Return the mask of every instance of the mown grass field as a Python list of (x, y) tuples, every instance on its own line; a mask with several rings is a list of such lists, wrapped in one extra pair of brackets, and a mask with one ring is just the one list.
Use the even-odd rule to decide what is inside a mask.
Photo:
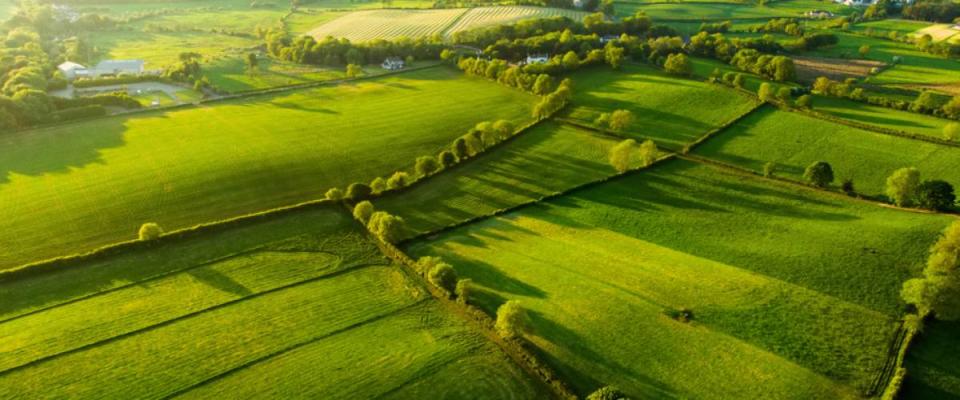
[(769, 107), (754, 113), (696, 149), (695, 153), (724, 162), (734, 164), (757, 171), (762, 171), (763, 165), (771, 161), (777, 164), (776, 175), (802, 181), (803, 170), (814, 161), (826, 161), (832, 165), (836, 179), (833, 185), (838, 186), (843, 179), (852, 178), (857, 192), (869, 195), (883, 195), (886, 178), (895, 170), (904, 167), (917, 167), (921, 172), (923, 179), (943, 179), (954, 185), (960, 184), (960, 172), (955, 167), (955, 161), (960, 154), (960, 149), (953, 147), (865, 131), (789, 112), (779, 111)]
[(464, 9), (436, 9), (434, 10), (378, 10), (353, 12), (323, 24), (307, 33), (319, 40), (329, 36), (348, 39), (357, 42), (368, 41), (376, 39), (393, 39), (401, 37), (417, 38), (441, 34), (468, 10)]
[(496, 25), (509, 24), (525, 19), (554, 17), (561, 16), (569, 18), (575, 21), (581, 21), (588, 12), (565, 9), (528, 6), (501, 6), (499, 7), (479, 7), (470, 9), (445, 31), (446, 35), (450, 36), (457, 32), (467, 30)]
[(430, 179), (409, 190), (377, 200), (375, 206), (401, 216), (406, 220), (409, 236), (428, 232), (502, 209), (533, 201), (541, 197), (612, 175), (616, 172), (607, 161), (609, 149), (620, 141), (605, 136), (549, 121), (531, 129), (509, 143), (461, 166)]
[[(7, 135), (0, 139), (0, 194), (9, 204), (0, 211), (7, 227), (0, 236), (0, 247), (7, 249), (0, 257), (0, 269), (133, 238), (139, 225), (152, 220), (169, 230), (321, 197), (326, 190), (411, 167), (416, 156), (433, 155), (482, 120), (508, 119), (519, 125), (529, 119), (533, 96), (440, 67), (367, 81), (216, 103), (191, 108), (107, 118)], [(457, 101), (449, 101), (450, 93), (471, 93)]]
[(698, 81), (678, 79), (647, 66), (632, 64), (624, 65), (620, 71), (614, 71), (604, 68), (595, 68), (579, 71), (571, 76), (575, 85), (573, 105), (568, 114), (570, 118), (590, 124), (603, 112), (611, 112), (617, 109), (628, 109), (636, 115), (635, 123), (627, 129), (628, 134), (641, 138), (651, 138), (659, 142), (677, 147), (693, 141), (708, 131), (737, 117), (755, 106), (756, 101), (729, 90)]
[[(439, 255), (454, 265), (459, 273), (486, 288), (475, 300), (489, 312), (506, 299), (517, 299), (532, 312), (529, 339), (582, 395), (604, 384), (615, 384), (639, 398), (857, 398), (882, 364), (899, 309), (900, 282), (919, 273), (927, 246), (951, 219), (941, 216), (905, 213), (764, 183), (760, 179), (727, 174), (713, 168), (679, 160), (601, 186), (439, 235), (434, 239), (410, 246), (415, 255)], [(679, 323), (664, 312), (688, 307), (694, 315), (693, 323)]]
[(944, 126), (952, 121), (923, 114), (897, 110), (848, 100), (829, 97), (816, 96), (813, 101), (815, 110), (849, 120), (868, 124), (942, 139)]
[(258, 66), (255, 72), (251, 73), (247, 68), (244, 56), (240, 54), (234, 54), (207, 61), (203, 64), (203, 74), (209, 78), (212, 85), (218, 90), (231, 93), (327, 80), (345, 78), (345, 71), (284, 62), (266, 57), (258, 57)]
[[(5, 355), (0, 368), (0, 397), (208, 397), (211, 389), (219, 396), (259, 397), (266, 396), (373, 397), (414, 390), (424, 384), (443, 393), (457, 393), (467, 387), (482, 395), (508, 393), (514, 398), (536, 398), (543, 394), (490, 343), (437, 305), (421, 288), (388, 262), (347, 214), (333, 205), (327, 208), (300, 212), (189, 240), (183, 240), (59, 272), (0, 285), (3, 295), (21, 295), (34, 309), (4, 305), (6, 314), (0, 325), (0, 343)], [(56, 293), (55, 303), (37, 301)], [(68, 285), (72, 276), (80, 276), (79, 285)]]
[(145, 61), (147, 70), (158, 70), (179, 61), (179, 55), (184, 52), (194, 52), (206, 57), (211, 57), (250, 48), (258, 45), (259, 41), (253, 38), (232, 36), (207, 32), (184, 32), (154, 33), (131, 31), (106, 31), (90, 36), (95, 45), (103, 51), (102, 59), (141, 59)]
[(909, 373), (901, 395), (905, 399), (960, 399), (960, 368), (955, 361), (960, 355), (960, 324), (953, 322), (931, 321), (925, 326), (923, 331), (910, 348), (906, 362), (906, 367)]
[(850, 29), (856, 32), (861, 32), (870, 28), (877, 32), (886, 32), (895, 31), (902, 35), (909, 34), (921, 29), (931, 26), (931, 23), (923, 21), (919, 21), (898, 19), (881, 19), (883, 20), (870, 21), (854, 24)]
[(738, 20), (758, 20), (766, 18), (801, 17), (804, 12), (816, 9), (821, 9), (843, 14), (851, 12), (849, 8), (832, 3), (813, 0), (784, 0), (771, 2), (762, 6), (753, 3), (721, 0), (717, 1), (677, 1), (619, 0), (614, 2), (614, 8), (619, 16), (629, 16), (641, 10), (655, 20), (667, 21)]

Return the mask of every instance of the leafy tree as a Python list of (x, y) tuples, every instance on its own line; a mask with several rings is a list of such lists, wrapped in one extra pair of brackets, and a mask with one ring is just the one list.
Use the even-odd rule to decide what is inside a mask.
[(812, 104), (812, 97), (809, 95), (804, 94), (799, 97), (798, 97), (795, 103), (796, 107), (800, 108), (809, 109), (811, 108)]
[(869, 53), (871, 49), (870, 45), (869, 44), (865, 44), (861, 46), (860, 46), (858, 50), (859, 54), (861, 58), (866, 58)]
[(362, 67), (360, 65), (354, 64), (348, 64), (346, 67), (346, 76), (349, 78), (355, 78), (361, 76), (363, 73)]
[(469, 156), (468, 147), (465, 138), (462, 137), (455, 140), (452, 147), (452, 151), (455, 156), (460, 160), (464, 159)]
[(952, 208), (956, 200), (954, 189), (949, 183), (941, 180), (928, 180), (920, 184), (917, 188), (917, 202), (920, 207), (932, 210), (941, 211), (946, 211)]
[(924, 316), (932, 312), (940, 319), (949, 321), (960, 320), (960, 267), (960, 225), (960, 221), (955, 221), (945, 230), (940, 238), (931, 249), (922, 278), (912, 279), (904, 283), (901, 295), (906, 303), (916, 305), (919, 315)]
[(473, 290), (473, 283), (471, 279), (461, 279), (456, 282), (455, 292), (458, 302), (462, 304), (469, 304), (470, 300)]
[(627, 139), (611, 148), (609, 155), (609, 162), (618, 172), (622, 173), (626, 171), (630, 168), (634, 154), (639, 150), (637, 143), (634, 139)]
[(402, 171), (398, 171), (393, 174), (387, 181), (387, 185), (388, 189), (397, 189), (405, 187), (411, 182), (411, 180), (408, 173)]
[(418, 176), (427, 176), (439, 170), (440, 166), (436, 158), (428, 156), (423, 156), (416, 159), (415, 170)]
[(515, 128), (514, 124), (507, 120), (498, 120), (492, 124), (492, 130), (500, 139), (504, 139), (509, 137), (513, 135)]
[(739, 88), (743, 88), (745, 82), (745, 78), (744, 77), (741, 73), (737, 73), (734, 77), (733, 82), (734, 87)]
[(353, 216), (358, 220), (364, 223), (368, 223), (371, 217), (375, 211), (374, 205), (369, 201), (365, 201), (358, 202), (354, 207), (353, 212)]
[(846, 194), (850, 196), (854, 196), (856, 194), (853, 180), (849, 178), (842, 180), (841, 186), (841, 190)]
[(422, 275), (426, 275), (434, 266), (444, 262), (441, 258), (433, 256), (421, 256), (417, 261), (415, 265), (416, 270)]
[(144, 241), (154, 240), (159, 238), (163, 233), (162, 228), (158, 224), (151, 222), (142, 224), (138, 232), (139, 240)]
[(656, 144), (653, 140), (647, 139), (649, 140), (644, 141), (640, 146), (639, 154), (641, 161), (644, 166), (648, 166), (653, 164), (656, 160), (659, 155), (659, 152)]
[(387, 184), (385, 179), (381, 177), (377, 177), (371, 182), (370, 186), (373, 193), (381, 193), (387, 189)]
[(774, 96), (772, 87), (768, 82), (763, 82), (760, 86), (758, 90), (758, 97), (763, 101), (768, 102), (773, 100)]
[(772, 161), (765, 163), (763, 167), (763, 176), (769, 178), (774, 176), (776, 168), (776, 163)]
[(613, 386), (605, 386), (598, 389), (586, 397), (587, 400), (627, 400), (628, 396), (622, 392), (617, 388)]
[(935, 109), (939, 107), (939, 103), (936, 97), (932, 92), (928, 91), (924, 91), (919, 94), (917, 98), (911, 105), (909, 110), (916, 112), (927, 112)]
[(258, 66), (259, 62), (256, 53), (251, 53), (246, 54), (245, 62), (247, 71), (252, 75), (256, 74), (258, 70)]
[(371, 187), (365, 184), (361, 183), (354, 183), (347, 187), (346, 197), (350, 199), (360, 199), (368, 196), (373, 193)]
[(786, 87), (782, 87), (778, 89), (776, 97), (785, 104), (787, 104), (791, 97), (791, 92), (790, 88)]
[(396, 243), (402, 236), (405, 229), (404, 221), (401, 217), (395, 216), (383, 211), (376, 211), (370, 216), (367, 227), (369, 231), (383, 241), (389, 243)]
[(960, 119), (960, 95), (955, 96), (942, 107), (942, 110), (949, 118)]
[(888, 198), (896, 205), (902, 207), (912, 205), (916, 197), (918, 188), (920, 181), (920, 172), (915, 168), (909, 167), (899, 169), (895, 171), (887, 178), (885, 192)]
[(960, 139), (960, 123), (954, 123), (949, 123), (944, 126), (943, 131), (943, 135), (946, 140), (956, 141)]
[(343, 191), (338, 188), (330, 188), (325, 194), (325, 198), (329, 200), (341, 200), (343, 197)]
[(617, 132), (622, 132), (634, 122), (635, 120), (634, 114), (628, 110), (619, 109), (621, 110), (616, 110), (610, 115), (609, 124), (610, 129)]
[(692, 66), (687, 56), (682, 53), (675, 53), (667, 56), (666, 60), (664, 63), (664, 68), (667, 73), (680, 76), (689, 76), (692, 72)]
[(573, 70), (579, 68), (581, 62), (576, 52), (572, 51), (568, 51), (563, 57), (561, 62), (564, 68), (568, 70)]
[(811, 184), (818, 187), (825, 187), (834, 181), (834, 174), (831, 166), (829, 163), (822, 161), (817, 161), (807, 167), (804, 174), (804, 178)]
[(445, 291), (449, 294), (454, 295), (457, 284), (457, 276), (453, 267), (445, 263), (439, 263), (431, 268), (428, 274), (428, 280), (435, 286)]
[(607, 64), (611, 66), (612, 69), (616, 70), (620, 69), (621, 66), (624, 59), (624, 49), (620, 47), (608, 43), (604, 50), (604, 59)]
[(604, 128), (609, 127), (611, 117), (611, 113), (600, 113), (596, 119), (595, 118), (594, 123), (597, 127), (601, 128)]
[(459, 161), (456, 155), (452, 152), (448, 150), (443, 150), (438, 156), (438, 160), (440, 165), (445, 169), (450, 167), (458, 163)]
[(549, 75), (545, 74), (541, 74), (537, 76), (532, 89), (532, 93), (539, 95), (545, 95), (553, 91), (554, 81), (553, 77)]
[(526, 312), (516, 300), (509, 300), (498, 308), (495, 328), (502, 337), (509, 339), (521, 336), (525, 332), (527, 324), (527, 317)]

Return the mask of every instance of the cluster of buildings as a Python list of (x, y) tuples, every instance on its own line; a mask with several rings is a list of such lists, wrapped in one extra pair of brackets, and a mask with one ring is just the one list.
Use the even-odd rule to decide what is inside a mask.
[(405, 68), (405, 63), (403, 59), (399, 57), (387, 57), (381, 65), (382, 68), (391, 71), (399, 70)]
[(61, 64), (57, 67), (67, 80), (73, 80), (79, 78), (96, 78), (106, 76), (131, 75), (139, 75), (145, 73), (145, 62), (142, 60), (105, 60), (90, 68), (74, 62), (68, 61)]

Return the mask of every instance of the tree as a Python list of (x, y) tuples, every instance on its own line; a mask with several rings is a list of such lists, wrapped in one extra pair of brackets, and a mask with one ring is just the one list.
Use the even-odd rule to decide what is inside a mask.
[(886, 183), (885, 192), (888, 198), (896, 205), (902, 207), (912, 205), (917, 194), (917, 189), (920, 182), (920, 172), (915, 168), (910, 167), (899, 169), (895, 171), (887, 178)]
[(247, 71), (252, 75), (256, 74), (258, 70), (258, 66), (259, 62), (256, 53), (251, 53), (246, 54), (245, 62)]
[(622, 392), (617, 388), (613, 386), (604, 386), (587, 396), (586, 400), (624, 400), (628, 399), (627, 395)]
[(944, 139), (954, 141), (960, 140), (960, 123), (949, 123), (944, 126), (943, 131), (943, 135)]
[(462, 137), (455, 140), (452, 147), (452, 151), (455, 156), (460, 160), (464, 159), (469, 156), (468, 147), (465, 138)]
[(609, 156), (609, 162), (618, 172), (622, 173), (628, 170), (631, 166), (634, 153), (638, 151), (639, 147), (634, 139), (627, 139), (614, 146), (610, 151)]
[(785, 104), (787, 104), (791, 97), (791, 92), (790, 88), (786, 87), (780, 87), (777, 92), (777, 93), (776, 97)]
[(527, 319), (526, 312), (516, 300), (509, 300), (498, 308), (495, 328), (502, 337), (509, 339), (521, 336), (526, 331)]
[(652, 140), (648, 139), (641, 144), (639, 153), (641, 161), (644, 166), (648, 166), (653, 164), (656, 160), (659, 155), (659, 152), (656, 143)]
[(450, 295), (455, 293), (457, 282), (457, 276), (453, 267), (445, 263), (439, 263), (431, 268), (428, 274), (428, 280), (435, 286), (446, 291)]
[(545, 74), (541, 74), (537, 76), (532, 89), (532, 93), (539, 95), (545, 95), (553, 91), (554, 79), (549, 75)]
[(139, 240), (144, 241), (154, 240), (159, 238), (163, 233), (162, 229), (157, 223), (150, 222), (142, 224), (138, 232)]
[(922, 112), (920, 113), (931, 111), (939, 107), (939, 103), (936, 97), (932, 92), (928, 91), (924, 91), (919, 94), (917, 98), (911, 105), (909, 110), (916, 112)]
[(609, 44), (604, 48), (604, 59), (607, 64), (611, 66), (612, 69), (616, 70), (620, 69), (624, 58), (624, 49), (620, 47)]
[(743, 88), (745, 82), (745, 78), (744, 77), (741, 73), (737, 73), (734, 77), (733, 82), (734, 87), (739, 88)]
[(799, 108), (810, 109), (812, 105), (812, 99), (810, 95), (802, 95), (796, 100), (795, 105)]
[(664, 63), (664, 68), (667, 73), (680, 76), (689, 76), (692, 72), (692, 66), (687, 56), (682, 53), (675, 53), (667, 56), (666, 60)]
[(404, 221), (402, 218), (395, 216), (383, 211), (376, 211), (371, 216), (367, 224), (368, 230), (382, 241), (389, 243), (394, 243), (400, 239), (405, 229)]
[(763, 82), (760, 86), (758, 90), (758, 97), (763, 101), (768, 102), (773, 100), (774, 96), (772, 87), (768, 82)]
[(917, 195), (916, 197), (918, 205), (923, 208), (938, 211), (946, 211), (951, 209), (954, 205), (956, 198), (953, 187), (947, 182), (940, 180), (928, 180), (920, 184), (917, 188)]
[(387, 181), (387, 185), (388, 189), (397, 189), (405, 187), (411, 182), (410, 178), (408, 173), (402, 171), (398, 171), (393, 174)]
[(861, 58), (866, 58), (869, 53), (871, 49), (870, 45), (869, 44), (865, 44), (861, 46), (860, 46), (858, 50), (859, 54)]
[(361, 76), (363, 73), (362, 67), (360, 65), (352, 64), (348, 64), (346, 67), (346, 76), (349, 78), (355, 78)]
[(439, 170), (440, 166), (436, 158), (428, 156), (422, 156), (417, 159), (415, 165), (415, 170), (418, 176), (427, 176)]
[(371, 189), (373, 193), (380, 193), (386, 190), (387, 188), (386, 180), (382, 177), (376, 177), (370, 184)]
[(834, 174), (831, 166), (829, 163), (822, 161), (817, 161), (807, 167), (804, 174), (804, 178), (811, 184), (818, 187), (825, 187), (834, 181)]
[(774, 176), (776, 168), (776, 163), (772, 161), (765, 163), (763, 167), (763, 176), (769, 178)]
[(473, 291), (472, 284), (473, 286), (472, 279), (461, 279), (456, 282), (455, 292), (458, 302), (462, 304), (469, 304), (471, 295)]
[(619, 109), (621, 110), (616, 110), (610, 115), (609, 124), (609, 128), (614, 131), (618, 132), (622, 132), (634, 122), (635, 120), (634, 114), (628, 110)]
[(371, 217), (375, 211), (374, 205), (369, 201), (365, 201), (358, 202), (354, 207), (353, 212), (353, 216), (358, 220), (364, 223), (368, 223)]
[(325, 198), (329, 200), (341, 200), (343, 197), (343, 191), (337, 188), (330, 188), (325, 194)]
[(360, 199), (369, 196), (372, 192), (371, 187), (365, 184), (361, 183), (354, 183), (347, 187), (346, 197), (350, 199)]
[(445, 169), (450, 167), (458, 163), (459, 161), (456, 155), (452, 152), (448, 150), (443, 150), (438, 156), (438, 160), (440, 165)]
[(917, 307), (918, 314), (922, 317), (932, 312), (941, 320), (951, 321), (960, 319), (960, 267), (960, 222), (955, 220), (943, 233), (940, 238), (931, 249), (922, 278), (911, 279), (904, 283), (901, 294), (904, 301)]
[(421, 256), (417, 261), (415, 265), (416, 270), (422, 275), (426, 275), (434, 266), (444, 262), (441, 258), (433, 256)]
[(853, 196), (856, 194), (853, 180), (849, 178), (847, 178), (842, 181), (841, 186), (841, 190), (846, 194), (849, 196)]
[(600, 128), (604, 128), (609, 127), (611, 117), (611, 113), (600, 113), (598, 117), (594, 120), (594, 124), (598, 127)]
[(568, 51), (563, 57), (561, 62), (563, 66), (566, 70), (573, 70), (579, 68), (581, 62), (576, 52), (572, 51)]
[(942, 110), (949, 118), (960, 119), (960, 95), (955, 96), (942, 107)]

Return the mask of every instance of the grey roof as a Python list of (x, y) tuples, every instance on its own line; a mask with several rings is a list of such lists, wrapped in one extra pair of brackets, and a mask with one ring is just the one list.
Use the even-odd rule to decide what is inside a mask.
[(97, 64), (96, 68), (97, 70), (106, 71), (119, 70), (124, 71), (135, 70), (139, 70), (143, 68), (145, 63), (143, 60), (105, 60)]

